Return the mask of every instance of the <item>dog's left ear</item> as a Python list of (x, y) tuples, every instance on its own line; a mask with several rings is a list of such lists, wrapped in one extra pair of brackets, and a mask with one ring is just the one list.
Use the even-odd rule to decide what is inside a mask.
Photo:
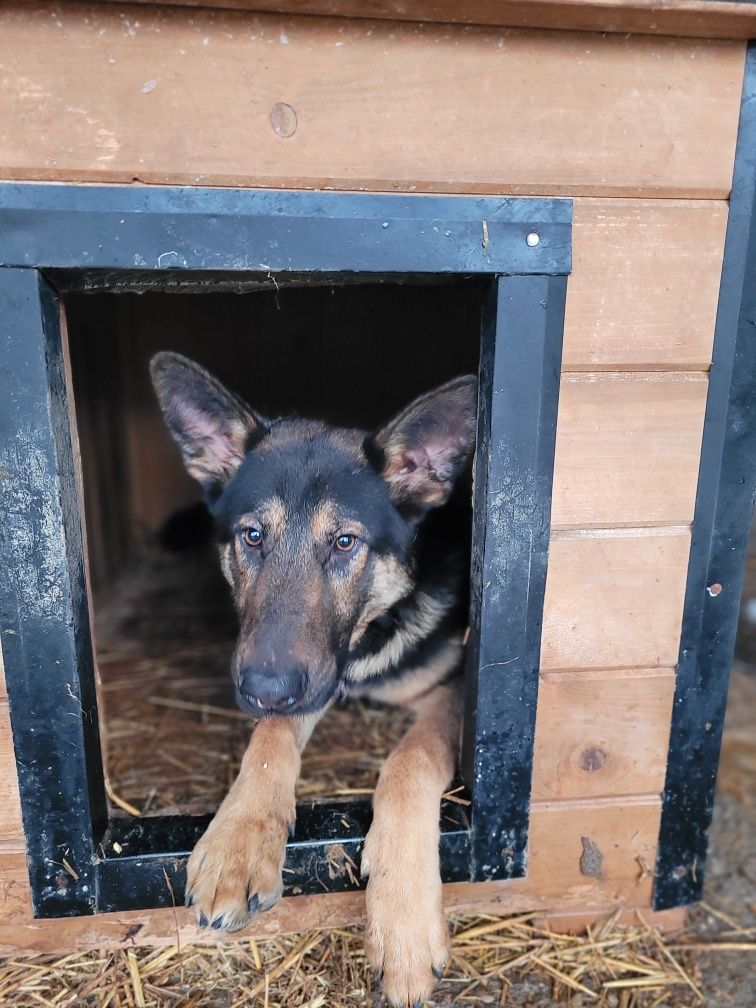
[(162, 352), (155, 355), (150, 362), (151, 377), (165, 421), (181, 452), (185, 466), (190, 475), (200, 482), (208, 495), (213, 496), (233, 475), (241, 463), (252, 439), (267, 432), (267, 422), (238, 397), (227, 389), (214, 377), (196, 363), (177, 353)]
[(376, 434), (367, 440), (365, 447), (369, 458), (375, 462), (388, 484), (393, 498), (398, 505), (408, 505), (421, 511), (446, 503), (455, 483), (474, 448), (477, 417), (477, 377), (470, 375), (457, 378), (415, 400)]

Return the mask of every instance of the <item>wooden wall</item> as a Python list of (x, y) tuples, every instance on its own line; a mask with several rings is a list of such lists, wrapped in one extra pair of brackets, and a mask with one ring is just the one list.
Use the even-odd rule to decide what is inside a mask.
[[(8, 4), (0, 13), (0, 178), (461, 192), (575, 195), (574, 272), (569, 284), (536, 749), (529, 878), (475, 891), (500, 911), (535, 907), (565, 912), (649, 905), (700, 444), (744, 62), (743, 43), (284, 17), (233, 12), (96, 5)], [(0, 946), (119, 942), (135, 916), (143, 925), (139, 940), (172, 941), (174, 914), (163, 912), (60, 925), (29, 923), (22, 842), (7, 730), (0, 729), (0, 759), (6, 768), (0, 795)], [(355, 913), (360, 899), (319, 897), (282, 906), (257, 926), (262, 932), (307, 920), (336, 921)], [(578, 867), (585, 835), (605, 853), (603, 879), (585, 877)], [(273, 129), (277, 102), (295, 109), (297, 132), (284, 138)], [(470, 889), (449, 886), (450, 903), (469, 906)], [(180, 911), (182, 941), (198, 937)]]

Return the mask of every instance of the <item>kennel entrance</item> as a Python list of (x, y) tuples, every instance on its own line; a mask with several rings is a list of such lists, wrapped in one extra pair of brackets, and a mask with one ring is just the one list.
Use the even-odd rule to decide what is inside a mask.
[[(273, 298), (283, 288), (317, 282), (341, 288), (347, 282), (475, 284), (480, 306), (480, 389), (475, 481), (468, 682), (462, 768), (470, 805), (447, 802), (442, 809), (441, 871), (446, 881), (516, 878), (525, 874), (530, 783), (566, 279), (570, 269), (572, 203), (567, 200), (409, 197), (156, 188), (144, 190), (32, 186), (3, 186), (0, 205), (7, 267), (0, 274), (6, 312), (8, 392), (1, 405), (7, 428), (19, 432), (6, 468), (12, 473), (8, 560), (1, 574), (6, 673), (35, 914), (42, 918), (164, 906), (183, 896), (183, 864), (208, 821), (202, 816), (162, 815), (132, 819), (108, 814), (103, 771), (84, 546), (67, 353), (60, 309), (67, 297), (87, 298), (95, 291), (204, 291), (269, 289)], [(371, 817), (369, 801), (299, 804), (295, 836), (287, 846), (286, 893), (354, 888), (350, 874), (327, 871), (335, 850), (356, 860)]]

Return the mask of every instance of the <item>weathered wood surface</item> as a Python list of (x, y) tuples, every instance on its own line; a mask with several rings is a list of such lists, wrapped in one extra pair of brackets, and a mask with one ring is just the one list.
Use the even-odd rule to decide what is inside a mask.
[(629, 370), (706, 370), (710, 363), (728, 210), (726, 202), (605, 199), (577, 199), (574, 203), (573, 246), (573, 269), (568, 285), (562, 367), (564, 371)]
[(688, 524), (693, 518), (708, 381), (706, 374), (698, 373), (565, 374), (561, 384), (552, 505), (552, 529), (557, 529)]
[(0, 850), (10, 848), (23, 850), (23, 834), (14, 751), (7, 703), (0, 700)]
[[(160, 0), (169, 4), (292, 13), (301, 13), (421, 21), (597, 31), (642, 33), (707, 38), (749, 39), (756, 35), (756, 9), (751, 2), (722, 2), (718, 0), (523, 0), (468, 0), (463, 5), (450, 0)], [(136, 0), (140, 3), (153, 3), (155, 0)]]
[[(658, 798), (587, 805), (581, 802), (537, 805), (533, 808), (529, 878), (499, 883), (457, 883), (444, 887), (447, 910), (460, 913), (476, 912), (507, 913), (541, 909), (554, 912), (612, 910), (620, 899), (628, 908), (649, 906), (650, 882), (638, 863), (653, 863), (660, 811)], [(192, 924), (192, 911), (184, 909), (122, 913), (55, 921), (30, 919), (24, 855), (0, 853), (0, 953), (17, 949), (58, 951), (142, 944), (162, 945), (216, 942), (217, 936)], [(362, 920), (365, 898), (358, 893), (287, 898), (241, 933), (242, 938), (271, 936), (287, 932), (339, 927)], [(601, 878), (586, 872), (582, 837), (589, 837), (602, 853)]]
[(539, 689), (532, 790), (534, 801), (661, 793), (664, 783), (674, 685), (674, 672), (668, 669), (609, 674), (599, 671), (591, 676), (572, 675), (568, 673), (543, 673)]
[(597, 669), (676, 666), (690, 541), (688, 528), (621, 530), (555, 533), (552, 537), (543, 621), (541, 664), (542, 669)]
[(321, 18), (299, 18), (221, 10), (123, 6), (119, 4), (28, 4), (13, 0), (0, 11), (0, 178), (417, 191), (723, 198), (729, 193), (744, 63), (744, 45), (739, 42), (694, 40)]

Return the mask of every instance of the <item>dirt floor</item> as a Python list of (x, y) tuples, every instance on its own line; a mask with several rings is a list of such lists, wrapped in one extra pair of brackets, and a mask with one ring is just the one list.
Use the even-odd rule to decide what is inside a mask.
[[(756, 678), (756, 558), (750, 564), (739, 655), (733, 675), (706, 881), (705, 903), (692, 910), (686, 930), (663, 940), (640, 923), (622, 930), (611, 919), (588, 938), (545, 933), (532, 917), (455, 919), (454, 955), (448, 973), (428, 1006), (504, 1005), (525, 1008), (693, 1008), (754, 1008), (756, 1004)], [(234, 774), (249, 733), (249, 719), (234, 710), (227, 672), (235, 625), (214, 565), (199, 553), (183, 556), (177, 581), (175, 564), (166, 554), (152, 552), (146, 565), (134, 569), (100, 612), (97, 631), (109, 783), (116, 806), (149, 812), (205, 812), (216, 805)], [(0, 960), (0, 1005), (18, 1008), (35, 1005), (144, 1006), (215, 1008), (355, 1008), (382, 1004), (364, 960), (360, 928), (257, 942), (247, 940), (207, 947), (123, 950), (55, 958), (34, 956)], [(300, 797), (364, 794), (372, 790), (381, 760), (405, 726), (402, 715), (387, 718), (385, 710), (362, 705), (335, 711), (322, 726), (305, 757)], [(754, 629), (747, 618), (749, 599), (753, 599)]]

